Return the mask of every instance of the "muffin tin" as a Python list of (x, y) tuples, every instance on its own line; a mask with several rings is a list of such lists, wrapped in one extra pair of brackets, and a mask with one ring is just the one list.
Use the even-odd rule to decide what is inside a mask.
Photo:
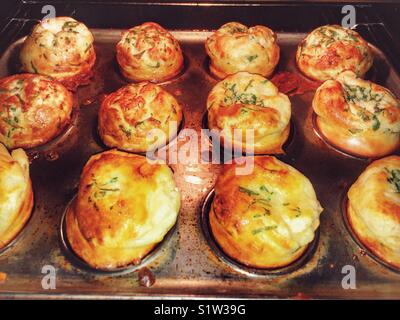
[(143, 258), (139, 264), (129, 264), (125, 266), (114, 268), (110, 268), (106, 269), (100, 268), (95, 269), (93, 268), (76, 254), (72, 248), (67, 236), (66, 225), (66, 217), (67, 213), (70, 209), (76, 199), (76, 195), (69, 203), (66, 208), (62, 216), (60, 224), (60, 235), (59, 233), (62, 248), (63, 252), (71, 263), (78, 268), (85, 270), (89, 272), (101, 275), (101, 274), (110, 276), (111, 275), (115, 276), (127, 274), (141, 269), (145, 267), (150, 263), (157, 258), (160, 252), (163, 247), (167, 246), (169, 240), (174, 233), (176, 228), (175, 224), (165, 235), (163, 240), (159, 243)]
[(202, 229), (210, 247), (217, 257), (223, 262), (228, 265), (234, 270), (250, 277), (266, 277), (276, 275), (281, 275), (288, 274), (302, 267), (313, 255), (318, 245), (319, 237), (319, 227), (315, 232), (314, 238), (308, 245), (304, 253), (292, 263), (284, 267), (274, 268), (269, 269), (263, 268), (258, 268), (246, 266), (228, 256), (219, 245), (212, 233), (209, 219), (209, 215), (213, 199), (214, 199), (215, 193), (214, 188), (206, 197), (201, 210), (201, 221)]
[[(342, 208), (347, 189), (369, 163), (369, 159), (359, 159), (342, 153), (328, 146), (318, 136), (313, 125), (311, 103), (314, 92), (291, 96), (292, 110), (292, 135), (290, 143), (285, 146), (286, 153), (277, 157), (299, 170), (311, 180), (323, 209), (319, 231), (307, 255), (286, 269), (267, 272), (248, 269), (226, 258), (212, 239), (207, 224), (208, 205), (221, 165), (209, 163), (171, 164), (182, 199), (181, 211), (175, 227), (153, 257), (139, 266), (143, 272), (137, 272), (137, 268), (107, 272), (97, 272), (81, 265), (70, 255), (62, 234), (62, 217), (69, 203), (76, 194), (82, 168), (91, 155), (106, 150), (97, 135), (97, 112), (104, 95), (116, 90), (127, 83), (119, 73), (115, 57), (115, 46), (123, 30), (107, 29), (93, 29), (97, 58), (94, 77), (89, 85), (78, 89), (75, 95), (79, 110), (75, 124), (69, 130), (66, 138), (37, 149), (27, 150), (32, 159), (31, 174), (35, 197), (35, 208), (29, 223), (11, 247), (0, 255), (0, 272), (7, 273), (7, 280), (0, 284), (0, 297), (78, 298), (85, 297), (100, 298), (193, 297), (330, 298), (368, 298), (377, 297), (400, 298), (400, 275), (374, 259), (356, 243), (346, 226)], [(204, 43), (210, 31), (172, 31), (181, 45), (185, 59), (185, 70), (178, 77), (160, 85), (175, 96), (182, 106), (185, 119), (184, 128), (195, 129), (199, 135), (204, 123), (207, 94), (217, 82), (209, 73)], [(374, 46), (375, 63), (367, 78), (387, 87), (400, 97), (400, 77), (380, 50)], [(295, 50), (305, 33), (278, 33), (278, 43), (281, 48), (281, 58), (276, 72), (285, 71), (299, 73), (295, 65)], [(18, 54), (23, 38), (11, 44), (0, 59), (0, 77), (18, 72)], [(56, 290), (42, 289), (42, 268), (48, 264), (56, 268)], [(345, 275), (341, 269), (347, 265), (355, 266), (357, 290), (346, 290), (341, 286)], [(144, 286), (140, 275), (149, 275), (149, 269), (156, 281), (151, 287)], [(181, 131), (177, 138), (164, 148), (168, 150), (173, 144), (180, 146), (186, 142)], [(203, 136), (204, 142), (212, 148), (210, 140)], [(197, 155), (199, 159), (207, 158), (209, 153)]]

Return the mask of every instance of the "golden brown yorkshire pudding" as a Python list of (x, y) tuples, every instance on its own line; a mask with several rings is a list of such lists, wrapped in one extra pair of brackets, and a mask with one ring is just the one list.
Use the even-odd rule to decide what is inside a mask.
[(369, 165), (350, 188), (348, 194), (348, 201), (347, 214), (351, 227), (358, 238), (363, 244), (377, 256), (389, 264), (400, 269), (400, 160), (400, 156), (390, 156), (385, 158), (375, 161)]
[(280, 51), (276, 41), (276, 34), (270, 29), (264, 26), (259, 25), (248, 28), (247, 26), (237, 22), (229, 22), (222, 26), (206, 40), (205, 47), (207, 53), (210, 58), (210, 69), (213, 74), (219, 78), (222, 79), (229, 75), (242, 71), (269, 77), (273, 72), (279, 61)]
[(31, 214), (33, 206), (33, 194), (29, 172), (29, 161), (25, 152), (21, 149), (16, 149), (10, 154), (4, 146), (0, 143), (0, 249), (4, 247), (12, 241), (21, 231), (26, 224)]
[[(236, 150), (240, 149), (249, 153), (263, 154), (272, 153), (282, 153), (282, 146), (288, 138), (290, 128), (291, 106), (289, 98), (284, 94), (279, 92), (277, 87), (271, 82), (262, 76), (244, 72), (240, 72), (229, 76), (215, 85), (211, 91), (207, 99), (208, 121), (208, 125), (210, 129), (214, 129), (218, 131), (224, 145), (228, 149), (235, 148)], [(251, 133), (253, 139), (248, 138)]]
[(156, 23), (150, 22), (145, 23), (132, 28), (125, 32), (117, 45), (117, 58), (122, 74), (129, 80), (138, 82), (142, 81), (161, 82), (172, 78), (179, 74), (183, 67), (183, 55), (178, 42), (169, 32)]
[(76, 199), (69, 208), (66, 215), (66, 235), (72, 249), (81, 259), (94, 268), (109, 269), (139, 263), (164, 237), (173, 226), (176, 221), (180, 207), (180, 194), (176, 187), (171, 169), (166, 164), (151, 162), (146, 157), (114, 150), (110, 150), (91, 157), (85, 166), (81, 175), (78, 194)]
[[(141, 83), (128, 85), (108, 95), (101, 105), (98, 117), (98, 127), (100, 136), (105, 144), (110, 147), (115, 147), (119, 149), (134, 152), (147, 152), (167, 144), (176, 135), (182, 120), (182, 111), (180, 105), (173, 96), (161, 87), (150, 83), (143, 82)], [(157, 133), (157, 135), (152, 134), (152, 131)], [(152, 139), (156, 136), (156, 140)]]
[(253, 158), (254, 162), (254, 170), (248, 175), (237, 175), (237, 164), (225, 165), (215, 187), (215, 195), (209, 216), (212, 233), (224, 252), (233, 259), (245, 265), (260, 268), (277, 268), (289, 265), (301, 256), (315, 237), (315, 231), (319, 225), (319, 216), (323, 210), (318, 201), (312, 185), (306, 177), (295, 169), (271, 156), (258, 156)]
[(373, 64), (373, 56), (372, 51), (369, 45), (356, 31), (342, 27), (338, 25), (328, 25), (319, 27), (313, 31), (299, 44), (296, 55), (296, 61), (299, 68), (306, 76), (315, 80), (322, 81), (334, 79), (342, 72), (348, 70), (353, 71), (358, 77), (363, 77)]
[(363, 157), (380, 157), (392, 153), (400, 144), (400, 101), (387, 89), (372, 82), (358, 78), (352, 71), (346, 71), (339, 75), (336, 80), (328, 80), (317, 89), (312, 103), (314, 111), (317, 115), (317, 127), (323, 135), (331, 144), (348, 153)]
[(70, 122), (73, 108), (73, 96), (62, 84), (48, 77), (34, 74), (19, 74), (0, 79), (0, 142), (4, 144), (11, 149), (20, 147), (25, 148), (30, 148), (47, 143), (61, 133)]
[(93, 69), (96, 59), (96, 55), (93, 43), (94, 39), (92, 34), (84, 24), (69, 17), (57, 17), (44, 20), (34, 27), (31, 33), (26, 39), (22, 47), (20, 55), (20, 59), (23, 71), (31, 73), (36, 73), (49, 76), (59, 81), (69, 89), (74, 90), (80, 85), (84, 85), (88, 83), (93, 74)]

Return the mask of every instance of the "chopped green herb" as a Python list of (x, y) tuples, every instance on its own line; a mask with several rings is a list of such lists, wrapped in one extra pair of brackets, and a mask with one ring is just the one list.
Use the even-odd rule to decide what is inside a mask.
[(366, 122), (366, 121), (370, 121), (370, 119), (369, 115), (364, 112), (366, 111), (361, 111), (361, 110), (357, 113), (358, 115), (362, 120)]
[(116, 192), (121, 190), (117, 187), (113, 187), (112, 184), (116, 183), (118, 181), (118, 177), (112, 177), (108, 182), (104, 183), (98, 183), (96, 179), (93, 179), (93, 182), (87, 186), (95, 189), (93, 195), (96, 200), (105, 196), (110, 192)]
[(253, 218), (259, 218), (263, 217), (267, 215), (267, 216), (271, 214), (270, 210), (266, 208), (262, 208), (264, 209), (264, 213), (262, 214), (257, 214), (253, 215)]
[(395, 187), (396, 191), (396, 192), (400, 193), (400, 171), (399, 169), (395, 169), (391, 170), (386, 169), (387, 172), (389, 176), (388, 175), (387, 181)]
[(363, 131), (362, 129), (355, 128), (351, 128), (347, 130), (352, 134), (356, 134), (359, 133)]
[(259, 195), (260, 194), (256, 192), (247, 188), (246, 188), (239, 186), (239, 190), (240, 192), (248, 194), (250, 196), (256, 195), (255, 196)]
[(246, 59), (250, 62), (251, 62), (256, 59), (257, 59), (258, 55), (249, 55), (251, 56), (247, 56)]
[(292, 209), (291, 210), (295, 212), (296, 212), (295, 218), (296, 217), (297, 217), (301, 216), (301, 212), (302, 213), (300, 208), (298, 206)]
[(380, 128), (380, 122), (376, 115), (373, 115), (373, 123), (372, 128), (375, 132), (376, 131)]
[(114, 183), (118, 181), (118, 177), (114, 177), (108, 182), (110, 183)]
[(77, 27), (79, 24), (79, 22), (73, 21), (68, 21), (64, 23), (62, 29), (64, 31), (78, 33), (77, 31), (73, 30), (73, 28)]
[(132, 133), (131, 130), (131, 129), (123, 127), (125, 126), (120, 125), (119, 127), (124, 134), (129, 138), (130, 138)]
[[(263, 101), (258, 99), (259, 98), (255, 95), (256, 94), (243, 92), (244, 93), (239, 93), (236, 88), (236, 84), (229, 84), (231, 83), (225, 81), (224, 86), (226, 90), (226, 95), (223, 102), (229, 105), (237, 103), (253, 105), (261, 106), (265, 106)], [(246, 89), (244, 90), (247, 90), (247, 86)]]
[(267, 226), (260, 228), (252, 230), (252, 234), (255, 235), (256, 235), (262, 232), (272, 230), (277, 228), (277, 225), (273, 225), (275, 226)]
[(158, 61), (156, 65), (152, 66), (153, 65), (149, 65), (150, 68), (159, 68), (160, 66), (160, 62)]
[(141, 121), (139, 121), (135, 123), (135, 127), (137, 127), (145, 123), (145, 120)]
[(251, 86), (254, 81), (252, 78), (246, 86), (244, 90), (245, 91), (247, 91), (248, 88), (251, 87)]

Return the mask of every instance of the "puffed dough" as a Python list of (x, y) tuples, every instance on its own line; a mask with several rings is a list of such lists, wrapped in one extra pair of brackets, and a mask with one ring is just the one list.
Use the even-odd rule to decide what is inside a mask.
[(124, 33), (116, 48), (117, 52), (116, 56), (122, 73), (128, 80), (138, 82), (143, 81), (160, 82), (168, 80), (176, 76), (183, 68), (183, 55), (178, 42), (169, 32), (156, 23), (148, 22), (141, 25), (133, 27)]
[(280, 53), (280, 49), (276, 42), (276, 34), (270, 29), (264, 26), (259, 25), (248, 28), (247, 26), (237, 22), (231, 22), (225, 24), (221, 27), (206, 40), (205, 47), (207, 53), (210, 58), (210, 69), (213, 74), (222, 79), (231, 74), (241, 71), (246, 71), (250, 73), (259, 74), (265, 77), (270, 77), (279, 61)]
[(362, 78), (373, 64), (373, 54), (369, 45), (356, 31), (342, 27), (338, 25), (327, 25), (319, 27), (311, 32), (299, 45), (297, 50), (296, 57), (297, 67), (307, 76), (315, 80), (322, 81), (330, 79), (334, 79), (342, 72), (348, 70), (352, 71)]
[(33, 206), (33, 194), (29, 172), (29, 161), (25, 152), (21, 149), (16, 149), (10, 154), (4, 146), (0, 143), (0, 249), (3, 248), (13, 240), (21, 231), (26, 224), (31, 214)]
[(271, 156), (258, 156), (253, 158), (255, 167), (249, 175), (237, 175), (238, 164), (224, 165), (215, 187), (215, 194), (209, 215), (212, 234), (225, 253), (236, 261), (248, 266), (262, 268), (275, 268), (287, 266), (299, 258), (305, 251), (315, 236), (315, 231), (319, 225), (319, 216), (323, 210), (318, 201), (312, 185), (306, 177), (295, 169)]
[(115, 150), (111, 150), (92, 156), (89, 160), (82, 171), (77, 198), (66, 213), (66, 232), (68, 241), (75, 253), (88, 264), (94, 268), (109, 269), (139, 263), (164, 237), (173, 226), (176, 221), (180, 207), (180, 194), (176, 187), (171, 169), (165, 164), (151, 161), (143, 156), (123, 152)]
[[(209, 128), (217, 130), (225, 147), (238, 149), (242, 148), (243, 151), (252, 152), (257, 154), (278, 153), (282, 153), (282, 146), (288, 138), (290, 128), (291, 106), (289, 98), (284, 94), (279, 92), (277, 87), (271, 82), (262, 76), (240, 71), (239, 73), (229, 76), (215, 85), (211, 91), (207, 99), (208, 121)], [(246, 130), (252, 130), (254, 136), (254, 140), (248, 138)]]
[(390, 156), (385, 158), (375, 161), (366, 168), (349, 190), (348, 195), (348, 204), (347, 211), (348, 219), (353, 230), (360, 241), (377, 256), (389, 264), (400, 269), (400, 156)]
[(153, 150), (168, 143), (176, 134), (182, 119), (182, 111), (180, 106), (174, 97), (158, 85), (143, 82), (138, 84), (130, 84), (109, 95), (102, 103), (99, 112), (99, 133), (104, 143), (108, 146), (132, 152), (145, 152)]
[(314, 111), (317, 115), (317, 125), (322, 134), (331, 144), (348, 153), (363, 157), (380, 157), (391, 153), (398, 148), (400, 141), (400, 101), (387, 89), (372, 82), (358, 78), (352, 71), (346, 71), (339, 75), (336, 80), (328, 80), (317, 89), (312, 103)]
[(21, 50), (20, 57), (23, 71), (31, 73), (37, 73), (49, 76), (59, 81), (69, 89), (74, 90), (80, 85), (84, 85), (88, 83), (93, 74), (93, 69), (96, 59), (96, 55), (93, 43), (94, 39), (92, 34), (84, 24), (69, 17), (57, 17), (55, 18), (45, 19), (35, 26), (32, 32), (25, 40)]
[(4, 144), (11, 149), (20, 147), (25, 148), (31, 148), (45, 143), (51, 140), (61, 133), (64, 128), (70, 123), (73, 106), (73, 96), (62, 84), (48, 77), (34, 74), (19, 74), (13, 76), (7, 77), (0, 80), (0, 142)]

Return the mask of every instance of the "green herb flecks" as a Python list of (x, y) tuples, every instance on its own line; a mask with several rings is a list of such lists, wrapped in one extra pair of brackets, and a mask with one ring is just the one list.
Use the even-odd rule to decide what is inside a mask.
[(335, 30), (330, 29), (326, 27), (320, 27), (317, 31), (321, 36), (322, 38), (320, 42), (321, 45), (329, 46), (329, 45), (337, 40), (339, 35)]
[(398, 169), (388, 170), (390, 169), (385, 168), (386, 171), (388, 175), (387, 181), (395, 188), (397, 193), (400, 193), (400, 170)]
[(247, 32), (247, 28), (238, 26), (234, 26), (230, 25), (225, 27), (227, 30), (228, 28), (229, 33), (233, 34), (236, 33), (243, 33)]
[(377, 131), (380, 127), (380, 122), (376, 115), (374, 113), (373, 117), (372, 121), (373, 121), (372, 127), (373, 131)]
[(269, 209), (265, 208), (263, 208), (264, 212), (259, 214), (254, 214), (253, 217), (254, 218), (256, 219), (259, 218), (271, 215), (271, 211)]
[(302, 213), (300, 207), (296, 206), (297, 207), (290, 209), (295, 212), (295, 216), (296, 218), (301, 216)]
[(348, 102), (355, 103), (363, 101), (364, 102), (375, 102), (375, 104), (374, 108), (379, 107), (379, 103), (383, 100), (384, 96), (383, 94), (375, 93), (372, 90), (372, 89), (371, 85), (367, 87), (363, 87), (358, 85), (353, 85), (343, 84), (344, 93), (346, 101)]
[(273, 230), (277, 228), (277, 225), (272, 225), (274, 226), (267, 226), (259, 228), (252, 230), (252, 234), (255, 235), (259, 234), (263, 232)]
[(67, 32), (78, 33), (76, 30), (74, 30), (79, 24), (79, 22), (73, 21), (68, 21), (64, 23), (62, 27), (62, 30)]
[(128, 137), (126, 138), (130, 138), (132, 134), (132, 132), (130, 128), (125, 128), (124, 126), (120, 125), (119, 126), (120, 130)]
[[(384, 113), (385, 109), (381, 108), (380, 105), (385, 95), (377, 93), (374, 93), (371, 86), (365, 87), (357, 86), (351, 86), (347, 84), (343, 84), (344, 96), (347, 102), (355, 104), (362, 102), (373, 103), (373, 112), (366, 110), (362, 109), (357, 112), (357, 115), (365, 122), (372, 121), (371, 127), (374, 132), (380, 129), (381, 125), (378, 115)], [(348, 130), (353, 133), (350, 129)]]
[(255, 81), (253, 80), (252, 78), (246, 86), (244, 90), (244, 91), (248, 91), (246, 90), (251, 87), (253, 82)]
[(347, 130), (352, 134), (355, 135), (362, 132), (364, 130), (356, 128), (355, 128), (351, 128)]
[(258, 57), (258, 55), (249, 55), (251, 56), (248, 56), (245, 58), (249, 61), (247, 62), (251, 62), (257, 59)]
[(269, 209), (271, 205), (270, 203), (272, 199), (274, 192), (270, 191), (269, 191), (267, 187), (263, 185), (263, 186), (259, 187), (259, 190), (250, 189), (245, 187), (239, 186), (239, 191), (246, 194), (252, 198), (252, 201), (249, 203), (248, 208), (249, 210), (252, 206), (256, 206), (263, 209), (265, 214), (270, 214), (270, 209)]
[(353, 42), (359, 42), (359, 39), (349, 31), (343, 32), (345, 33), (338, 32), (330, 28), (324, 26), (322, 27), (321, 27), (317, 30), (320, 35), (321, 37), (322, 35), (322, 41), (321, 39), (320, 44), (322, 44), (326, 46), (328, 46), (336, 41), (343, 41), (355, 43)]
[(19, 115), (20, 117), (19, 110), (15, 107), (9, 107), (9, 111), (7, 114), (3, 113), (1, 115), (1, 120), (6, 123), (9, 127), (6, 136), (10, 139), (14, 132), (15, 131), (22, 128), (19, 123), (20, 123), (20, 120)]
[(92, 183), (87, 186), (94, 189), (93, 196), (95, 199), (99, 199), (104, 197), (110, 193), (120, 191), (120, 189), (114, 185), (118, 181), (118, 177), (113, 177), (108, 181), (104, 183), (100, 183), (95, 179), (93, 179)]
[[(231, 84), (227, 82), (224, 83), (225, 90), (226, 96), (225, 94), (224, 102), (225, 104), (230, 105), (237, 103), (250, 105), (254, 105), (264, 107), (264, 102), (258, 98), (255, 94), (248, 92), (246, 92), (239, 93), (237, 89), (236, 84)], [(250, 81), (245, 88), (244, 92), (245, 91), (251, 86), (251, 85)]]
[(149, 65), (150, 68), (159, 68), (160, 66), (160, 62), (159, 61), (155, 64), (157, 65)]
[(258, 196), (259, 194), (259, 193), (244, 187), (239, 186), (239, 190), (240, 192), (248, 194), (250, 196)]

